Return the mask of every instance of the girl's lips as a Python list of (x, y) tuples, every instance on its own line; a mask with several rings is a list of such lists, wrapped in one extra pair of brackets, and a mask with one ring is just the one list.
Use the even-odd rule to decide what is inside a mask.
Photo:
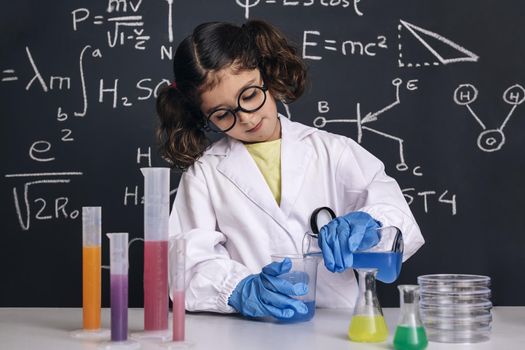
[(262, 123), (262, 119), (256, 126), (246, 131), (246, 132), (250, 132), (249, 133), (258, 131), (261, 127)]

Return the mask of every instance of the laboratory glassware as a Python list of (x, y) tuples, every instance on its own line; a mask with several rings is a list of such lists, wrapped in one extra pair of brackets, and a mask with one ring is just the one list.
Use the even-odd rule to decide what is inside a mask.
[(358, 296), (349, 328), (348, 335), (351, 340), (357, 342), (382, 342), (386, 340), (388, 336), (388, 330), (376, 292), (376, 278), (377, 268), (363, 268), (357, 270), (359, 277), (359, 292)]
[[(377, 229), (379, 234), (380, 240), (375, 246), (353, 252), (352, 268), (378, 268), (376, 279), (385, 283), (391, 283), (395, 281), (399, 275), (401, 270), (404, 247), (402, 232), (396, 226), (384, 226)], [(310, 217), (310, 230), (305, 235), (303, 243), (303, 253), (310, 255), (321, 255), (317, 240), (318, 240), (320, 228), (337, 217), (334, 212), (330, 207), (320, 207), (313, 211)]]
[(404, 245), (401, 232), (396, 226), (387, 226), (378, 228), (380, 235), (380, 240), (377, 245), (367, 249), (362, 250), (358, 250), (353, 253), (353, 268), (378, 268), (376, 279), (385, 283), (391, 283), (395, 281), (399, 275), (401, 270)]
[(398, 287), (400, 294), (400, 315), (393, 342), (394, 349), (399, 350), (422, 350), (426, 348), (428, 344), (426, 333), (420, 317), (419, 304), (419, 286), (415, 285), (399, 285)]
[(141, 168), (144, 179), (144, 332), (133, 333), (132, 338), (160, 338), (164, 340), (169, 339), (168, 318), (169, 297), (168, 292), (168, 234), (169, 212), (169, 190), (170, 168)]
[(186, 240), (181, 238), (170, 240), (170, 290), (172, 294), (173, 308), (172, 323), (172, 334), (171, 341), (167, 341), (161, 344), (161, 348), (170, 350), (179, 349), (187, 349), (192, 348), (194, 344), (192, 342), (188, 342), (185, 338), (185, 277), (186, 245)]
[(489, 340), (492, 327), (490, 277), (478, 275), (456, 274), (434, 274), (417, 277), (420, 288), (420, 308), (421, 318), (427, 332), (428, 339), (431, 341), (449, 343), (475, 343)]
[(110, 296), (111, 318), (111, 342), (104, 343), (101, 347), (105, 349), (135, 349), (141, 346), (139, 343), (128, 339), (128, 272), (129, 268), (128, 255), (128, 232), (120, 232), (118, 233), (108, 233), (106, 234), (110, 241), (110, 250), (109, 254), (110, 260)]
[(292, 297), (305, 303), (308, 310), (306, 314), (300, 314), (296, 312), (291, 318), (283, 318), (278, 321), (282, 323), (302, 322), (312, 319), (315, 313), (315, 305), (317, 277), (317, 269), (320, 258), (319, 256), (311, 255), (311, 256), (300, 254), (275, 254), (271, 256), (273, 262), (281, 262), (286, 258), (291, 259), (292, 266), (289, 272), (277, 276), (286, 280), (293, 284), (302, 283), (308, 285), (308, 294)]
[(172, 266), (172, 288), (173, 314), (173, 328), (172, 341), (185, 341), (185, 271), (186, 249), (186, 239), (174, 239), (174, 260)]
[(83, 311), (82, 315), (83, 325), (83, 329), (74, 331), (70, 334), (75, 338), (86, 338), (101, 339), (109, 337), (109, 329), (101, 329), (101, 207), (82, 207), (82, 289)]

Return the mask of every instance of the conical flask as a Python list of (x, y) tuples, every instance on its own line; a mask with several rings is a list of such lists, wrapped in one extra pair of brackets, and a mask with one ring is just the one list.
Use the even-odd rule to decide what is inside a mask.
[(357, 270), (359, 277), (359, 293), (354, 310), (348, 333), (350, 340), (357, 342), (382, 342), (386, 340), (388, 336), (388, 330), (376, 292), (376, 278), (377, 268), (364, 268)]
[(400, 316), (397, 328), (396, 328), (393, 345), (396, 350), (421, 350), (426, 348), (428, 344), (427, 336), (420, 317), (419, 310), (419, 286), (415, 285), (399, 285), (398, 287), (400, 294)]

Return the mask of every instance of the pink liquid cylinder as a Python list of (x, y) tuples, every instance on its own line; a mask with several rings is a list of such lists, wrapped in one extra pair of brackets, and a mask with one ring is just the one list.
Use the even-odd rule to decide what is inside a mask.
[(168, 330), (168, 310), (169, 306), (168, 293), (168, 241), (145, 241), (144, 249), (144, 329), (147, 331)]
[(128, 275), (115, 274), (111, 274), (110, 279), (111, 291), (110, 289), (111, 307), (111, 341), (123, 341), (127, 340), (128, 330)]
[(184, 290), (180, 291), (174, 291), (173, 294), (173, 341), (184, 341), (185, 335), (185, 294)]

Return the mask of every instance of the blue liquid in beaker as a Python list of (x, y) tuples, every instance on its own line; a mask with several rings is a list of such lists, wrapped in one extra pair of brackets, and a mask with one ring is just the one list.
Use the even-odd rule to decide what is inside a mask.
[(385, 283), (391, 283), (395, 281), (399, 275), (402, 263), (402, 253), (396, 252), (355, 252), (353, 255), (353, 263), (352, 267), (356, 269), (359, 268), (377, 268), (378, 272), (375, 278)]
[(278, 322), (281, 323), (291, 323), (308, 321), (313, 318), (315, 311), (315, 300), (310, 300), (312, 301), (304, 301), (305, 304), (309, 311), (305, 314), (301, 314), (296, 312), (295, 313), (291, 318), (278, 318)]

